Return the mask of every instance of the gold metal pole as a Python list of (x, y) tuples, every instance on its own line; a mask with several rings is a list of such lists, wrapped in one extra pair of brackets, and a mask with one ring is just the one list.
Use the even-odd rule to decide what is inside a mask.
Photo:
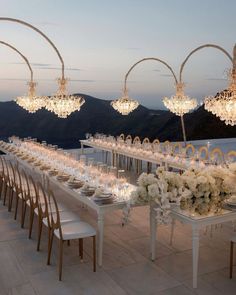
[[(215, 44), (205, 44), (196, 48), (189, 53), (181, 65), (179, 75), (179, 82), (182, 83), (182, 75), (184, 67), (187, 62), (192, 55), (196, 52), (202, 49), (207, 48), (214, 48), (219, 50), (223, 52), (230, 60), (233, 64), (233, 59), (229, 53), (223, 48)], [(186, 145), (186, 134), (184, 120), (183, 116), (181, 116), (181, 121), (183, 136), (185, 147)], [(236, 55), (236, 45), (234, 48), (235, 52), (235, 57)], [(235, 65), (236, 63), (236, 58), (235, 60)]]
[(182, 133), (183, 133), (184, 146), (186, 147), (187, 144), (186, 139), (186, 134), (184, 120), (183, 115), (179, 117), (181, 117), (181, 118)]
[(56, 52), (60, 60), (62, 69), (62, 77), (63, 81), (65, 79), (64, 74), (64, 62), (62, 57), (59, 51), (55, 45), (42, 31), (30, 24), (24, 21), (18, 19), (5, 17), (0, 17), (0, 21), (8, 21), (18, 23), (26, 26), (32, 29), (38, 33), (45, 38), (48, 42), (53, 48)]
[[(185, 65), (189, 58), (196, 52), (204, 48), (209, 48), (209, 47), (217, 49), (221, 51), (229, 58), (232, 63), (233, 63), (233, 59), (229, 53), (223, 48), (217, 45), (213, 44), (205, 44), (203, 45), (198, 47), (191, 51), (185, 59), (181, 65), (180, 69), (179, 78), (180, 84), (182, 81), (182, 73)], [(236, 48), (235, 46), (235, 50), (236, 52)]]
[(31, 66), (28, 60), (20, 51), (10, 44), (0, 40), (0, 44), (4, 45), (10, 48), (16, 52), (23, 58), (27, 65), (29, 69), (31, 74), (31, 78), (30, 81), (33, 82), (33, 71)]
[(124, 93), (128, 94), (127, 93), (127, 80), (129, 75), (134, 68), (139, 64), (145, 61), (151, 61), (149, 60), (157, 61), (165, 65), (171, 72), (174, 78), (176, 85), (178, 82), (176, 76), (172, 68), (164, 61), (158, 58), (152, 57), (148, 57), (150, 58), (144, 58), (140, 60), (131, 66), (131, 67), (128, 71), (125, 76), (124, 85)]

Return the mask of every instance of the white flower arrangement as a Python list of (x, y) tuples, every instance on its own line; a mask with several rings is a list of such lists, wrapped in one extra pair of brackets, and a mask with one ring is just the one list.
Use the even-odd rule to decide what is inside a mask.
[(200, 170), (194, 169), (190, 169), (181, 174), (173, 172), (165, 171), (164, 167), (157, 168), (156, 175), (152, 174), (142, 173), (137, 180), (138, 186), (137, 190), (132, 193), (131, 198), (131, 202), (129, 206), (133, 204), (142, 205), (153, 203), (156, 205), (157, 218), (159, 223), (165, 224), (169, 222), (169, 216), (171, 203), (179, 204), (181, 209), (190, 211), (190, 212), (201, 215), (205, 215), (211, 212), (217, 212), (221, 210), (224, 201), (234, 192), (236, 192), (236, 165), (233, 165), (228, 168), (210, 166)]
[(202, 170), (189, 170), (183, 173), (182, 177), (184, 181), (183, 192), (181, 199), (180, 206), (181, 209), (186, 210), (202, 215), (206, 215), (211, 212), (219, 212), (222, 208), (223, 203), (231, 194), (235, 190), (234, 185), (236, 179), (236, 175), (228, 169), (220, 167), (219, 166), (215, 167), (211, 166), (206, 168)]

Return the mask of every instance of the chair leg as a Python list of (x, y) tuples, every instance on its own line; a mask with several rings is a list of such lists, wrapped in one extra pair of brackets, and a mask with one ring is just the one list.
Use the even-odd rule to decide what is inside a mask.
[(13, 200), (14, 195), (14, 191), (11, 187), (9, 194), (9, 200), (8, 207), (8, 211), (11, 212)]
[(26, 202), (22, 200), (22, 205), (23, 203), (22, 208), (22, 214), (21, 223), (21, 227), (24, 228), (25, 219), (27, 206)]
[(18, 209), (19, 198), (16, 194), (16, 201), (15, 214), (14, 218), (16, 221), (17, 217)]
[(234, 252), (233, 254), (234, 250), (234, 242), (231, 241), (230, 246), (230, 280), (232, 278), (233, 268), (233, 256)]
[(3, 182), (2, 178), (1, 177), (0, 184), (0, 200), (2, 198), (2, 194)]
[(39, 218), (38, 223), (38, 238), (37, 247), (37, 251), (41, 250), (40, 249), (41, 235), (42, 231), (42, 227), (43, 223), (41, 218)]
[(83, 240), (81, 237), (79, 240), (79, 255), (81, 259), (81, 263), (83, 260)]
[(29, 237), (28, 235), (29, 239), (31, 239), (32, 233), (33, 224), (34, 218), (34, 211), (31, 207), (30, 210), (30, 217), (29, 232)]
[(59, 244), (59, 281), (63, 280), (62, 279), (62, 271), (63, 255), (63, 243), (64, 241), (60, 239)]
[(8, 187), (6, 183), (5, 182), (4, 189), (4, 194), (3, 198), (4, 196), (3, 201), (3, 202), (4, 207), (6, 203), (7, 191)]
[(93, 236), (93, 271), (96, 272), (96, 236)]
[(70, 246), (70, 240), (67, 240), (67, 245)]
[(51, 254), (53, 241), (54, 233), (53, 231), (49, 229), (49, 233), (48, 231), (49, 237), (48, 252), (47, 265), (50, 265)]

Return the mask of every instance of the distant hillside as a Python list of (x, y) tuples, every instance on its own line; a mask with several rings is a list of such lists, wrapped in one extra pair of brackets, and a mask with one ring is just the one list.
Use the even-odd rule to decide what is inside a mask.
[[(141, 106), (128, 116), (123, 116), (116, 112), (110, 105), (110, 101), (100, 99), (82, 94), (77, 94), (85, 97), (85, 102), (80, 111), (74, 113), (66, 119), (60, 119), (53, 114), (45, 110), (41, 110), (34, 114), (30, 114), (21, 108), (13, 101), (7, 102), (0, 102), (0, 138), (7, 138), (12, 135), (17, 135), (21, 137), (25, 137), (30, 136), (53, 143), (65, 148), (78, 148), (80, 139), (84, 138), (86, 132), (93, 133), (97, 132), (114, 135), (118, 135), (122, 133), (141, 136), (143, 138), (147, 136), (151, 139), (158, 138), (161, 140), (182, 140), (180, 118), (167, 111), (154, 111)], [(207, 112), (201, 107), (196, 111), (185, 116), (186, 128), (187, 136), (189, 140), (211, 138), (232, 137), (236, 137), (236, 127), (231, 127), (227, 126), (214, 116)]]

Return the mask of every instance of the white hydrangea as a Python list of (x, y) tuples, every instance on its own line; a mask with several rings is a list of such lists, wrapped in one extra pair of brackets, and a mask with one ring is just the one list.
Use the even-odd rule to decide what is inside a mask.
[(199, 214), (207, 214), (212, 210), (217, 210), (228, 196), (232, 193), (236, 193), (236, 164), (230, 164), (230, 168), (228, 170), (227, 168), (210, 166), (203, 169), (190, 169), (181, 174), (173, 172), (167, 171), (163, 167), (159, 167), (156, 171), (156, 175), (152, 174), (142, 173), (137, 180), (138, 186), (137, 190), (132, 193), (131, 198), (131, 204), (147, 204), (153, 201), (157, 206), (156, 211), (158, 223), (169, 223), (170, 203), (175, 203), (180, 204), (181, 208), (185, 210), (190, 210)]

